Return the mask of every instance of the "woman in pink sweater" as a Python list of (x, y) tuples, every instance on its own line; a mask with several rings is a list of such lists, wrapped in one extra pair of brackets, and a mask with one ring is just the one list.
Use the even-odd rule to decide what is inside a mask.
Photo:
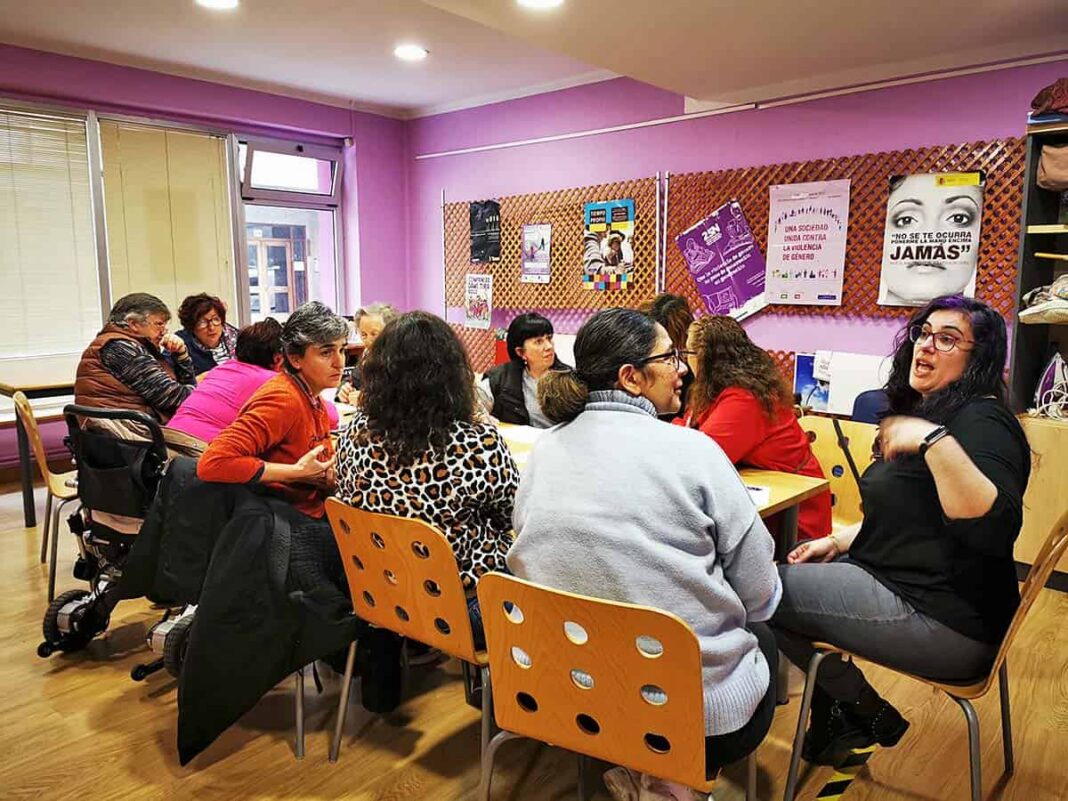
[[(224, 363), (207, 373), (195, 390), (182, 404), (168, 424), (167, 429), (176, 430), (201, 442), (200, 451), (234, 420), (250, 397), (268, 380), (278, 375), (282, 364), (281, 347), (282, 325), (271, 317), (244, 328), (238, 334), (236, 344), (236, 359)], [(338, 418), (336, 408), (330, 403), (325, 403), (332, 426), (336, 426)]]

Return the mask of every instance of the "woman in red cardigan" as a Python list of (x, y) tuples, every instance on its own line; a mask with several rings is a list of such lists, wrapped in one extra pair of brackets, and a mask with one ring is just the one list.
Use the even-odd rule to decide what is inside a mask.
[[(751, 341), (739, 323), (728, 316), (704, 316), (689, 328), (686, 357), (695, 380), (689, 392), (685, 416), (676, 419), (675, 423), (697, 428), (715, 440), (735, 464), (822, 478), (826, 478), (793, 412), (791, 391), (771, 357)], [(799, 508), (798, 539), (822, 538), (831, 532), (831, 497), (828, 491), (801, 503)]]

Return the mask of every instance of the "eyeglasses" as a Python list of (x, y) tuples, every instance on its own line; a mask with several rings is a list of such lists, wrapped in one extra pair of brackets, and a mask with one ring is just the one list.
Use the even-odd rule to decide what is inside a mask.
[[(925, 326), (917, 325), (911, 325), (908, 331), (909, 339), (921, 347), (931, 338), (937, 351), (948, 353), (966, 343), (974, 343), (974, 340), (965, 340), (944, 332), (934, 332)], [(960, 347), (963, 352), (971, 348)]]
[(677, 370), (683, 366), (686, 357), (694, 355), (694, 351), (673, 348), (669, 351), (662, 353), (649, 356), (635, 362), (635, 366), (642, 366), (649, 363), (656, 362), (662, 362), (670, 364)]
[(198, 329), (205, 329), (211, 327), (220, 327), (223, 325), (223, 321), (217, 317), (209, 318), (202, 319), (197, 322), (195, 327)]

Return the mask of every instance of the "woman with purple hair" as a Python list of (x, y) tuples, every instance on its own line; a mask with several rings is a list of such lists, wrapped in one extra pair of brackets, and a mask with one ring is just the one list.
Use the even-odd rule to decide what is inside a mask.
[[(1012, 550), (1022, 524), (1022, 501), (1030, 470), (1030, 450), (1022, 427), (1006, 405), (1003, 372), (1007, 351), (1005, 322), (994, 310), (979, 301), (955, 295), (936, 298), (914, 313), (898, 338), (886, 390), (891, 407), (880, 423), (876, 460), (860, 478), (864, 520), (853, 528), (799, 545), (780, 568), (784, 596), (771, 623), (782, 652), (799, 667), (807, 670), (815, 641), (827, 642), (894, 669), (945, 682), (969, 682), (988, 672), (1020, 600)], [(803, 757), (816, 764), (834, 764), (852, 748), (896, 744), (910, 724), (877, 694), (854, 663), (832, 655), (824, 659), (818, 672)]]

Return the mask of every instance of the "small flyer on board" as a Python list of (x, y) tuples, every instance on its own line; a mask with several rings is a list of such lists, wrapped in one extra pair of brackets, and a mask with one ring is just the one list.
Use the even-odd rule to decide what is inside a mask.
[(465, 301), (464, 305), (465, 317), (465, 327), (487, 330), (491, 327), (493, 276), (489, 274), (467, 274), (465, 286)]
[(635, 207), (633, 199), (616, 200), (586, 203), (584, 209), (585, 227), (583, 237), (583, 289), (602, 291), (610, 289), (625, 289), (632, 280), (634, 260), (633, 246), (632, 242), (635, 228)]
[(766, 292), (770, 302), (778, 304), (809, 305), (841, 305), (845, 263), (850, 191), (849, 179), (771, 186), (767, 257)]
[(550, 270), (551, 224), (529, 224), (522, 227), (522, 252), (520, 282), (529, 283), (547, 284), (550, 280)]
[(690, 275), (710, 314), (729, 315), (740, 321), (767, 306), (765, 288), (765, 262), (739, 203), (732, 199), (677, 237), (676, 242), (687, 265)]
[(470, 232), (470, 263), (488, 263), (500, 261), (500, 202), (495, 200), (469, 202)]

